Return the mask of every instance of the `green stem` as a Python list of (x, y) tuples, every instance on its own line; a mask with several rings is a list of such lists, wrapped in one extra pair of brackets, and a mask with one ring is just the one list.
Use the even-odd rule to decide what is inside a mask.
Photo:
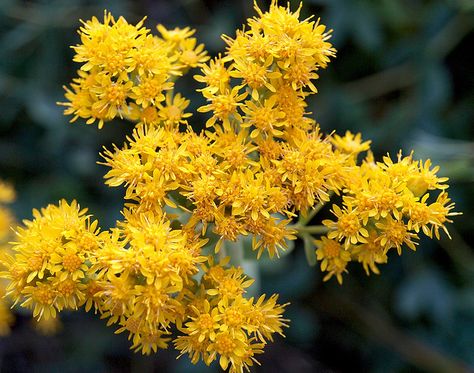
[(307, 225), (322, 208), (325, 204), (326, 203), (320, 202), (309, 212), (307, 216), (303, 217), (304, 216), (301, 216), (298, 222), (299, 225), (303, 226)]
[(225, 240), (223, 244), (226, 248), (226, 255), (229, 255), (231, 258), (231, 264), (235, 266), (241, 266), (244, 260), (244, 249), (242, 236), (239, 236), (236, 241)]
[[(312, 209), (310, 211), (307, 216), (300, 216), (297, 225), (304, 226), (306, 226), (329, 201), (330, 200), (326, 201), (322, 201), (320, 202)], [(329, 195), (329, 199), (333, 196), (334, 192), (331, 191), (327, 194)]]
[(224, 239), (224, 242), (222, 242), (220, 249), (218, 253), (218, 257), (220, 261), (225, 259), (226, 258), (228, 254), (227, 255), (227, 250), (226, 243), (227, 243)]

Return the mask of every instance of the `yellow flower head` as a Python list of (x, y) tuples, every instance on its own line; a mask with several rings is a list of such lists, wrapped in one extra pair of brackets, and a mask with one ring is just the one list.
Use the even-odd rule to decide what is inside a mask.
[(82, 281), (90, 275), (90, 266), (94, 261), (94, 251), (101, 239), (97, 226), (97, 222), (91, 222), (90, 216), (86, 215), (87, 209), (81, 209), (75, 200), (70, 204), (63, 200), (57, 205), (50, 205), (40, 211), (33, 210), (34, 220), (30, 221), (24, 220), (24, 226), (17, 228), (17, 240), (12, 247), (14, 254), (9, 260), (15, 264), (6, 271), (5, 276), (11, 280), (8, 290), (15, 302), (22, 302), (23, 306), (32, 308), (34, 317), (42, 318), (55, 317), (56, 312), (65, 308), (76, 309), (85, 302), (84, 288)]
[(142, 120), (149, 123), (154, 122), (151, 107), (156, 108), (165, 98), (165, 92), (173, 88), (175, 79), (187, 69), (199, 66), (208, 59), (203, 44), (197, 45), (196, 39), (189, 37), (195, 32), (187, 28), (183, 29), (167, 30), (162, 26), (157, 26), (163, 38), (151, 35), (149, 30), (143, 26), (145, 18), (135, 25), (129, 24), (122, 16), (117, 20), (109, 13), (105, 11), (103, 23), (94, 17), (80, 28), (81, 43), (73, 47), (76, 53), (74, 60), (82, 65), (70, 88), (65, 88), (67, 102), (59, 104), (66, 106), (65, 115), (73, 115), (72, 122), (80, 117), (86, 119), (86, 123), (91, 124), (98, 120), (100, 129), (107, 122), (117, 117)]

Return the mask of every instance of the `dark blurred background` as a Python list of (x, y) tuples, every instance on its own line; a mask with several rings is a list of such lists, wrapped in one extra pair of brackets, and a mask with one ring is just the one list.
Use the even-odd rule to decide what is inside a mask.
[[(368, 277), (358, 265), (351, 266), (342, 286), (333, 281), (324, 283), (317, 267), (308, 267), (301, 247), (279, 261), (262, 261), (258, 269), (262, 293), (279, 292), (283, 301), (292, 301), (286, 316), (292, 320), (285, 339), (280, 338), (268, 346), (257, 372), (462, 372), (474, 366), (474, 254), (470, 232), (474, 231), (474, 53), (474, 1), (467, 0), (306, 0), (302, 10), (302, 18), (315, 14), (334, 31), (332, 40), (339, 53), (317, 83), (320, 93), (310, 98), (310, 110), (325, 132), (349, 130), (362, 133), (364, 138), (372, 140), (376, 156), (415, 149), (415, 158), (430, 158), (442, 167), (439, 173), (450, 178), (450, 195), (464, 215), (457, 217), (449, 228), (453, 240), (444, 237), (440, 242), (422, 240), (416, 253), (406, 251), (401, 257), (391, 255), (381, 274)], [(31, 210), (64, 198), (77, 200), (99, 218), (103, 227), (111, 226), (119, 216), (123, 191), (103, 186), (104, 167), (96, 164), (102, 147), (122, 143), (131, 126), (119, 121), (105, 125), (103, 131), (79, 121), (70, 125), (55, 102), (64, 100), (62, 86), (71, 80), (79, 65), (72, 63), (73, 50), (68, 47), (78, 43), (79, 18), (101, 17), (105, 8), (133, 23), (148, 15), (146, 25), (153, 30), (157, 22), (169, 27), (189, 25), (197, 29), (196, 35), (213, 57), (224, 48), (220, 33), (231, 35), (253, 14), (252, 1), (186, 0), (165, 1), (137, 0), (96, 1), (76, 0), (25, 1), (0, 0), (0, 177), (14, 183), (18, 196), (13, 208), (19, 219), (31, 217)], [(43, 337), (32, 329), (28, 314), (19, 314), (11, 335), (0, 339), (0, 371), (5, 372), (215, 372), (203, 365), (191, 366), (186, 357), (176, 360), (177, 353), (171, 349), (147, 358), (131, 353), (126, 335), (117, 335), (93, 314), (78, 312), (61, 315), (63, 328), (53, 336)], [(196, 71), (178, 83), (178, 90), (192, 101), (192, 110), (203, 104), (203, 98), (192, 90), (198, 86), (191, 78)], [(206, 116), (195, 114), (190, 120), (198, 129)], [(294, 10), (299, 2), (291, 2)]]

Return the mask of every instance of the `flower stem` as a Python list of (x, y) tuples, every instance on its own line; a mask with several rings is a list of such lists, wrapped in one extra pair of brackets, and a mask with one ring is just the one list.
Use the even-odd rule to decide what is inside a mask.
[[(320, 202), (312, 209), (310, 211), (307, 216), (300, 216), (299, 220), (297, 225), (306, 226), (329, 201), (330, 200), (326, 201), (322, 201)], [(331, 198), (334, 193), (334, 192), (331, 191), (327, 194), (329, 194), (329, 199)]]

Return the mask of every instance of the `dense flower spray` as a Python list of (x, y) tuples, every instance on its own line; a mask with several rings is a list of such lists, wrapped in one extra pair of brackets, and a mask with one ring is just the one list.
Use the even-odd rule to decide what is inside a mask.
[[(277, 295), (247, 298), (246, 293), (252, 282), (238, 265), (230, 266), (229, 261), (241, 256), (243, 237), (249, 237), (257, 259), (263, 254), (273, 258), (288, 249), (288, 242), (302, 237), (309, 260), (319, 261), (326, 280), (334, 276), (340, 284), (349, 262), (360, 262), (367, 273), (379, 273), (378, 265), (386, 262), (392, 248), (401, 254), (405, 246), (415, 251), (420, 234), (437, 239), (452, 217), (454, 205), (447, 195), (447, 179), (437, 176), (438, 167), (402, 154), (376, 162), (370, 150), (370, 141), (363, 141), (360, 134), (324, 135), (306, 110), (306, 96), (317, 93), (315, 81), (337, 52), (329, 42), (331, 31), (312, 17), (300, 21), (301, 5), (295, 12), (274, 2), (265, 13), (255, 4), (256, 16), (233, 38), (225, 35), (226, 53), (210, 59), (189, 28), (169, 30), (158, 24), (159, 37), (151, 34), (142, 21), (134, 26), (105, 12), (103, 22), (94, 17), (80, 28), (81, 44), (75, 46), (75, 61), (82, 64), (77, 76), (66, 90), (65, 114), (102, 127), (118, 116), (136, 123), (124, 146), (103, 151), (101, 163), (109, 168), (105, 176), (107, 186), (126, 188), (122, 220), (109, 230), (101, 230), (97, 222), (74, 202), (61, 201), (33, 213), (34, 218), (15, 230), (17, 236), (5, 275), (10, 281), (7, 292), (17, 303), (30, 308), (38, 319), (55, 317), (61, 310), (82, 308), (96, 312), (119, 332), (128, 333), (134, 350), (149, 354), (172, 343), (181, 355), (188, 354), (193, 364), (202, 359), (207, 365), (218, 359), (221, 368), (237, 373), (253, 365), (275, 333), (282, 334), (288, 322), (283, 316), (286, 304), (279, 304)], [(197, 110), (209, 114), (205, 130), (196, 134), (188, 124), (188, 100), (174, 91), (174, 81), (193, 67), (201, 70), (194, 76), (207, 103)], [(320, 225), (308, 225), (326, 203), (334, 216)]]
[[(4, 277), (11, 279), (12, 269), (8, 267), (16, 262), (16, 260), (13, 255), (12, 244), (14, 237), (14, 233), (12, 228), (16, 223), (15, 217), (10, 205), (16, 199), (16, 193), (11, 184), (0, 180), (0, 336), (4, 336), (9, 334), (15, 321), (14, 313), (11, 310), (17, 296), (11, 297), (6, 288), (11, 288), (11, 282)], [(61, 326), (60, 318), (51, 318), (47, 320), (43, 318), (39, 323), (33, 318), (32, 326), (40, 333), (47, 335), (54, 334)]]

